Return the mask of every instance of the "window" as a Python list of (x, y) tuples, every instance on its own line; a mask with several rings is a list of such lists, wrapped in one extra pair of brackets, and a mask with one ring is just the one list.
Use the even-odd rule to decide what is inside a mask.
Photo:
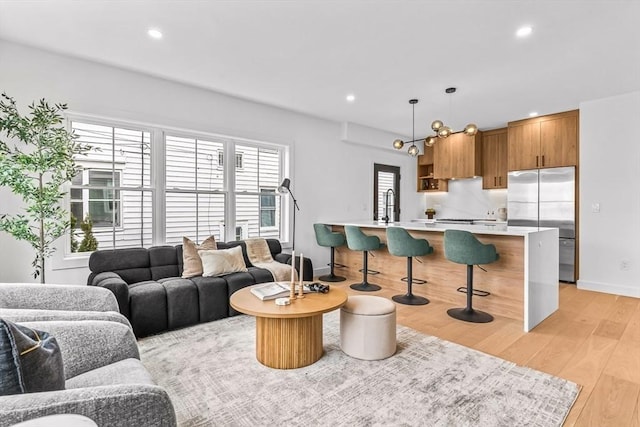
[(77, 220), (76, 228), (80, 228), (81, 223), (88, 215), (91, 219), (94, 228), (107, 227), (120, 227), (122, 214), (121, 207), (120, 190), (113, 190), (113, 187), (120, 187), (120, 171), (116, 171), (92, 169), (85, 169), (76, 176), (72, 181), (73, 188), (71, 190), (71, 212)]
[(166, 225), (165, 230), (166, 244), (180, 244), (184, 235), (200, 241), (213, 234), (218, 241), (225, 241), (225, 236), (219, 234), (225, 221), (225, 190), (224, 171), (218, 168), (224, 147), (223, 141), (167, 135), (165, 139), (166, 201)]
[[(152, 242), (152, 199), (151, 176), (151, 131), (141, 128), (127, 128), (88, 122), (71, 120), (71, 127), (79, 141), (90, 145), (94, 148), (85, 156), (79, 156), (76, 160), (82, 171), (71, 181), (69, 209), (76, 219), (76, 228), (80, 228), (81, 222), (90, 217), (93, 225), (91, 230), (98, 243), (98, 249), (108, 249), (128, 247), (150, 246)], [(75, 237), (80, 241), (85, 237), (79, 230)]]
[[(243, 169), (243, 157), (242, 153), (237, 153), (235, 156), (235, 167), (239, 169)], [(223, 166), (224, 164), (224, 155), (223, 151), (218, 151), (217, 156), (218, 166)]]
[(281, 239), (282, 235), (282, 228), (280, 215), (281, 209), (281, 198), (275, 191), (281, 180), (281, 175), (282, 151), (277, 149), (237, 143), (235, 148), (237, 152), (242, 152), (243, 169), (235, 168), (235, 213), (237, 223), (244, 222), (248, 225), (247, 233), (249, 238), (254, 237), (276, 238)]
[(260, 200), (260, 227), (276, 227), (276, 198), (275, 189), (261, 189)]
[[(282, 239), (282, 227), (286, 220), (281, 214), (282, 196), (275, 191), (281, 181), (286, 147), (225, 137), (167, 130), (157, 127), (71, 115), (69, 125), (81, 142), (94, 147), (86, 156), (79, 156), (76, 160), (81, 170), (70, 184), (68, 209), (76, 219), (73, 235), (77, 245), (84, 237), (80, 222), (90, 216), (93, 222), (92, 233), (98, 242), (98, 249), (107, 249), (181, 243), (183, 235), (199, 242), (212, 234), (220, 241), (258, 237), (270, 237)], [(225, 153), (233, 158), (234, 162), (224, 162)], [(64, 254), (70, 253), (70, 237)]]

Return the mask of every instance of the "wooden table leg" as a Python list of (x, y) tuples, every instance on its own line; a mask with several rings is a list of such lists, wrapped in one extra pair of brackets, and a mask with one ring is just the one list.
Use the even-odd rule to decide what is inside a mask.
[(295, 318), (276, 318), (256, 317), (256, 356), (259, 362), (266, 366), (278, 369), (290, 369), (303, 367), (311, 364), (319, 360), (323, 353), (323, 316), (320, 314), (315, 316)]

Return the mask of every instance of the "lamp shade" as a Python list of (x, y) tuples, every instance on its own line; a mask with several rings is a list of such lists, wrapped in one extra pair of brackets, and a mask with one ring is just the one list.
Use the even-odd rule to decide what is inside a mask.
[(393, 147), (396, 149), (400, 149), (404, 146), (404, 142), (402, 140), (398, 139), (396, 139), (393, 143)]
[(414, 143), (408, 150), (408, 154), (415, 157), (416, 156), (419, 154), (419, 149)]
[(290, 191), (290, 180), (289, 178), (285, 178), (279, 188), (278, 187), (278, 192), (282, 193), (286, 193)]

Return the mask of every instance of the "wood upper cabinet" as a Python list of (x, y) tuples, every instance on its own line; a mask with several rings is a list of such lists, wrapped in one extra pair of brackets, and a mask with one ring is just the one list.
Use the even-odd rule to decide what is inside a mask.
[(478, 132), (475, 136), (468, 136), (461, 132), (456, 133), (445, 139), (439, 138), (434, 146), (434, 176), (439, 179), (462, 178), (467, 178), (482, 175), (482, 132)]
[(578, 130), (578, 110), (511, 122), (508, 125), (508, 171), (565, 166), (575, 166), (577, 162)]
[(482, 157), (483, 163), (482, 167), (483, 175), (483, 189), (494, 189), (507, 188), (507, 174), (508, 170), (507, 161), (508, 144), (507, 135), (507, 128), (502, 128), (489, 131), (484, 131), (482, 139)]
[(434, 178), (434, 148), (424, 145), (424, 154), (417, 157), (417, 192), (423, 192), (448, 191), (447, 181)]

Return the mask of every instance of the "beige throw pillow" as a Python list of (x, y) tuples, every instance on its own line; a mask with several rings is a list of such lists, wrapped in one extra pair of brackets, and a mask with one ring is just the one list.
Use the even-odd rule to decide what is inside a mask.
[(182, 278), (189, 278), (202, 275), (203, 273), (203, 268), (201, 259), (198, 253), (198, 250), (217, 250), (217, 244), (213, 235), (203, 241), (201, 245), (198, 245), (187, 237), (183, 237), (183, 269)]
[(218, 276), (235, 272), (244, 272), (248, 271), (243, 258), (242, 249), (239, 245), (230, 249), (210, 250), (199, 250), (198, 252), (202, 260), (203, 270), (203, 277), (207, 277)]

